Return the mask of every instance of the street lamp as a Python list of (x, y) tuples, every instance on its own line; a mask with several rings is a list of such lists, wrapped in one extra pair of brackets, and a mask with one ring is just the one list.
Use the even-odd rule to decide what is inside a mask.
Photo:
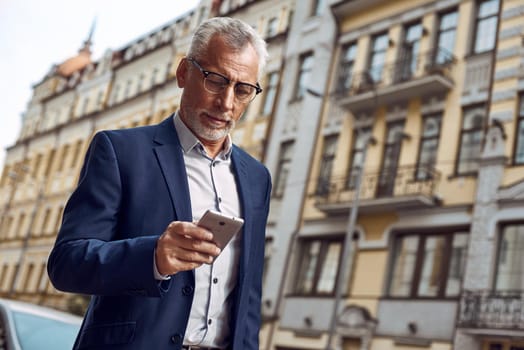
[(326, 344), (326, 350), (333, 350), (337, 348), (332, 345), (333, 339), (336, 332), (336, 325), (338, 309), (341, 299), (343, 286), (348, 284), (349, 278), (348, 263), (350, 256), (353, 252), (351, 249), (354, 231), (356, 227), (356, 223), (360, 201), (360, 194), (368, 145), (372, 145), (376, 144), (376, 141), (370, 132), (366, 137), (363, 148), (362, 155), (361, 165), (357, 172), (355, 187), (355, 194), (348, 221), (345, 236), (341, 260), (341, 269), (337, 277), (335, 292), (335, 298), (329, 328), (328, 340)]

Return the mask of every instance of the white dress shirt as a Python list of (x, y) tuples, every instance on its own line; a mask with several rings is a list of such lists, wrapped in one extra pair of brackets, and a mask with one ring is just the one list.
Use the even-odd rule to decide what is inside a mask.
[[(195, 270), (195, 293), (184, 340), (184, 345), (196, 345), (208, 347), (226, 348), (230, 342), (230, 320), (233, 303), (231, 295), (237, 283), (238, 265), (240, 253), (241, 234), (239, 232), (227, 245), (212, 265), (205, 264)], [(240, 202), (234, 175), (232, 170), (231, 157), (232, 145), (230, 136), (228, 136), (223, 150), (213, 159), (207, 155), (203, 146), (193, 133), (186, 126), (177, 114), (174, 119), (175, 127), (183, 149), (185, 165), (188, 178), (193, 220), (197, 222), (207, 209), (214, 209), (230, 216), (241, 217)]]

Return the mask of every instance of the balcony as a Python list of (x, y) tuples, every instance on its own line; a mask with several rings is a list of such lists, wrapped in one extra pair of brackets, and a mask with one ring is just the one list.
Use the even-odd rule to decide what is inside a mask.
[[(360, 195), (359, 212), (365, 213), (391, 211), (438, 206), (441, 202), (435, 194), (435, 186), (439, 183), (440, 173), (432, 168), (412, 166), (406, 166), (374, 173), (364, 173), (361, 184)], [(347, 213), (354, 203), (355, 192), (354, 183), (356, 182), (354, 176), (339, 178), (334, 178), (324, 184), (320, 182), (315, 195), (315, 206), (327, 214), (335, 214)]]
[[(458, 326), (464, 328), (476, 329), (524, 331), (524, 291), (492, 291), (484, 290), (482, 291), (466, 291), (462, 294)], [(484, 333), (496, 333), (492, 332), (484, 331)]]
[(443, 49), (435, 49), (410, 59), (402, 59), (391, 64), (375, 67), (353, 75), (349, 88), (340, 93), (340, 105), (354, 113), (361, 111), (371, 110), (381, 105), (393, 104), (416, 97), (444, 94), (453, 88), (454, 84), (451, 78), (451, 71), (454, 65), (455, 57)]

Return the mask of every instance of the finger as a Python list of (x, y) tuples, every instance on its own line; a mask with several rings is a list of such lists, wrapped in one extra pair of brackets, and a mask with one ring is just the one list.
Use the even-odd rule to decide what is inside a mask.
[(213, 238), (213, 234), (208, 230), (204, 228), (200, 227), (193, 223), (187, 222), (174, 221), (170, 223), (166, 229), (166, 232), (170, 235), (178, 235), (185, 236), (200, 240), (211, 241)]

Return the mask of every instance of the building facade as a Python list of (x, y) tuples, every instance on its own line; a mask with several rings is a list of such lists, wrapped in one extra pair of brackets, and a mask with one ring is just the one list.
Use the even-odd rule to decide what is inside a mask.
[(329, 349), (328, 340), (340, 349), (459, 349), (512, 350), (523, 349), (524, 319), (522, 296), (523, 285), (524, 189), (522, 110), (524, 71), (523, 26), (524, 2), (511, 0), (381, 1), (355, 0), (332, 3), (330, 8), (337, 24), (333, 66), (326, 89), (316, 84), (317, 76), (310, 82), (324, 101), (301, 214), (301, 224), (296, 233), (285, 275), (281, 311), (273, 341), (274, 349)]
[(235, 142), (267, 165), (273, 176), (273, 190), (267, 234), (262, 315), (261, 349), (289, 350), (302, 349), (389, 350), (421, 349), (442, 350), (524, 350), (524, 109), (524, 0), (264, 0), (220, 1), (202, 0), (197, 8), (115, 50), (109, 50), (97, 61), (91, 60), (89, 37), (76, 56), (54, 67), (34, 88), (17, 142), (8, 149), (0, 185), (0, 295), (73, 310), (79, 298), (56, 291), (48, 282), (45, 264), (58, 230), (65, 202), (75, 185), (86, 147), (97, 130), (131, 127), (159, 122), (177, 109), (181, 91), (176, 85), (175, 70), (188, 47), (193, 30), (203, 19), (216, 15), (240, 18), (255, 27), (267, 40), (270, 57), (261, 84), (265, 92), (253, 101), (232, 135)]

